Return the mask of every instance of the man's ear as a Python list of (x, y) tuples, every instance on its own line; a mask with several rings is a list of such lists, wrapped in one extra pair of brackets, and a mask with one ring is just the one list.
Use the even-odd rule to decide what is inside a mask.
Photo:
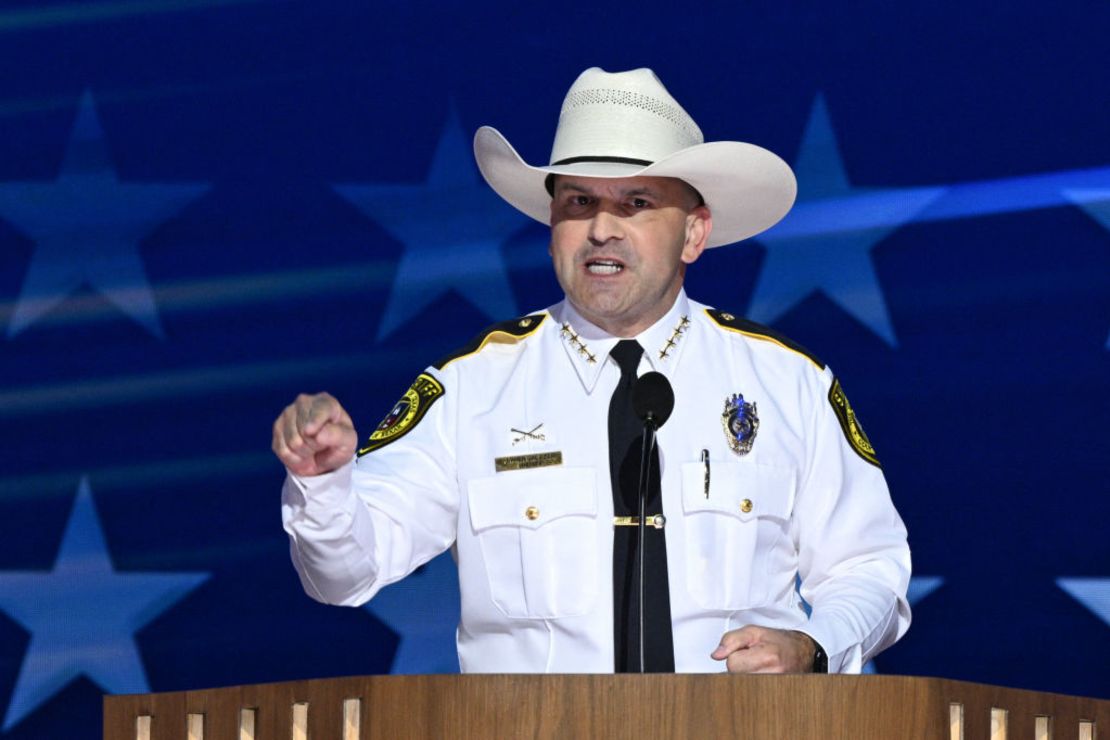
[(686, 264), (692, 264), (698, 259), (706, 247), (712, 228), (712, 217), (708, 207), (702, 205), (691, 210), (686, 216), (686, 237), (680, 259)]

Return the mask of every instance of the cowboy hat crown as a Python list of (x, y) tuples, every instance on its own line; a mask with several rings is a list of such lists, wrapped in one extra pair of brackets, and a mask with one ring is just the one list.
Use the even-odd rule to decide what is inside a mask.
[(645, 68), (611, 74), (595, 67), (586, 70), (574, 81), (563, 102), (549, 164), (541, 168), (527, 164), (498, 130), (485, 125), (476, 132), (474, 143), (476, 162), (488, 184), (512, 206), (542, 223), (549, 224), (551, 197), (544, 183), (551, 174), (612, 178), (643, 176), (675, 177), (686, 182), (700, 192), (715, 221), (707, 247), (721, 246), (753, 236), (777, 223), (793, 205), (797, 185), (790, 167), (774, 153), (752, 144), (726, 141), (705, 143), (700, 128), (664, 87), (652, 70)]

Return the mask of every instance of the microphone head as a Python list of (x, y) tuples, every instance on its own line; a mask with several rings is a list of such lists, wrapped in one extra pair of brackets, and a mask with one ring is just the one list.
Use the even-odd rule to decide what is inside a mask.
[(671, 385), (663, 374), (654, 371), (646, 373), (638, 378), (631, 389), (631, 400), (634, 412), (643, 422), (650, 423), (657, 429), (665, 423), (673, 411), (675, 400), (674, 393)]

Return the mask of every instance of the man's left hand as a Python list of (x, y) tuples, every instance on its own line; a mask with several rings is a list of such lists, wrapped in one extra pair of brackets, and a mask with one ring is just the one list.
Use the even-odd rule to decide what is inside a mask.
[(745, 673), (811, 673), (816, 651), (816, 642), (805, 633), (750, 625), (724, 634), (719, 645), (710, 656), (717, 660), (725, 660), (728, 672)]

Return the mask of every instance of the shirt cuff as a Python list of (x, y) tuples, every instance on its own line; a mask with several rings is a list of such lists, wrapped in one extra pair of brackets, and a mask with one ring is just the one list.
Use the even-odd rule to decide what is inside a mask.
[(858, 644), (844, 645), (844, 638), (838, 638), (835, 627), (826, 620), (812, 620), (796, 629), (812, 638), (827, 653), (827, 672), (831, 674), (836, 673), (860, 673), (862, 666), (862, 647)]
[(287, 484), (283, 488), (284, 504), (308, 510), (333, 507), (345, 501), (350, 494), (354, 460), (328, 473), (312, 476), (303, 476), (287, 471)]

